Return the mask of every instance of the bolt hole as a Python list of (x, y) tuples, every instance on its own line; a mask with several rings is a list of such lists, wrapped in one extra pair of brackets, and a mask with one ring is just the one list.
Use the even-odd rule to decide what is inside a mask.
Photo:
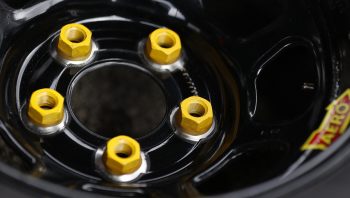
[(79, 43), (85, 40), (86, 38), (86, 34), (81, 29), (75, 28), (70, 28), (67, 32), (67, 38), (70, 42), (75, 43)]
[(173, 47), (175, 44), (175, 40), (172, 35), (171, 35), (167, 33), (164, 33), (158, 36), (158, 38), (157, 43), (160, 47), (168, 49), (169, 48)]
[(56, 107), (57, 103), (56, 99), (53, 97), (49, 95), (46, 95), (49, 93), (45, 93), (45, 95), (40, 96), (38, 104), (41, 109), (47, 110), (54, 109), (52, 108)]
[(191, 116), (196, 117), (201, 117), (205, 115), (206, 111), (206, 110), (205, 106), (199, 103), (191, 103), (188, 108), (188, 112)]
[(115, 151), (115, 153), (118, 157), (122, 158), (126, 158), (130, 157), (132, 153), (132, 149), (129, 145), (124, 143), (120, 143), (120, 144), (116, 146)]

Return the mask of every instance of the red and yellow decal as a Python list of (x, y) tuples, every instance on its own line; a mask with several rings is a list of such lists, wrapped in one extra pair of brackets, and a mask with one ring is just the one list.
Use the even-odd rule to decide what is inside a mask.
[(327, 148), (341, 136), (347, 128), (349, 124), (350, 120), (350, 89), (347, 89), (338, 99), (332, 102), (327, 108), (327, 113), (318, 129), (314, 131), (302, 147), (301, 150), (324, 150)]

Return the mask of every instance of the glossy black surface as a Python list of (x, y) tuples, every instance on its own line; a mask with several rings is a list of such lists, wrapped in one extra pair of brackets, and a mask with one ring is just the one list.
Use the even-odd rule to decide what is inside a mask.
[[(83, 191), (94, 192), (109, 195), (187, 195), (214, 195), (234, 191), (260, 183), (284, 173), (302, 154), (299, 149), (312, 130), (316, 128), (323, 116), (325, 107), (340, 91), (339, 65), (335, 64), (336, 59), (318, 7), (310, 8), (311, 3), (300, 0), (270, 0), (262, 2), (256, 0), (240, 1), (161, 1), (54, 1), (30, 2), (17, 0), (0, 2), (1, 17), (0, 24), (0, 57), (1, 63), (0, 84), (2, 96), (0, 110), (2, 125), (1, 135), (12, 141), (6, 141), (12, 146), (31, 169), (27, 173), (44, 180)], [(97, 132), (78, 117), (72, 101), (84, 100), (83, 96), (73, 94), (81, 76), (105, 67), (119, 67), (132, 68), (153, 80), (160, 88), (151, 93), (157, 93), (161, 90), (166, 105), (164, 118), (157, 124), (139, 128), (141, 134), (135, 136), (150, 159), (150, 170), (138, 181), (127, 185), (114, 184), (103, 180), (95, 169), (93, 158), (95, 150), (104, 144), (113, 132)], [(186, 142), (174, 135), (169, 115), (181, 100), (192, 94), (187, 75), (195, 85), (199, 94), (211, 101), (218, 124), (218, 129), (209, 141), (196, 144)], [(32, 92), (43, 87), (56, 88), (65, 98), (70, 117), (69, 125), (64, 132), (52, 137), (38, 137), (25, 129), (20, 116)], [(187, 56), (186, 65), (188, 75), (183, 72), (160, 74), (148, 68), (138, 55), (138, 44), (154, 29), (162, 26), (168, 27), (179, 33)], [(65, 67), (51, 57), (49, 50), (62, 25), (73, 22), (81, 22), (92, 30), (94, 39), (99, 49), (93, 61), (83, 67), (77, 68)], [(131, 125), (125, 125), (115, 133), (121, 135), (123, 130), (136, 129)], [(145, 100), (144, 105), (155, 106), (153, 100)], [(102, 122), (108, 130), (118, 127)], [(100, 119), (101, 113), (90, 117)], [(92, 93), (97, 98), (100, 92)], [(146, 119), (137, 114), (137, 119)], [(90, 83), (99, 83), (96, 79)]]

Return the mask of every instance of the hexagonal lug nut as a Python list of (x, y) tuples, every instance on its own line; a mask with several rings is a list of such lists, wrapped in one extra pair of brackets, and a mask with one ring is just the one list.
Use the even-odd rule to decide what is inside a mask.
[(69, 60), (83, 60), (89, 57), (92, 47), (92, 33), (88, 28), (83, 25), (79, 24), (68, 24), (61, 28), (61, 31), (59, 37), (57, 48), (58, 54), (63, 58)]
[(118, 175), (129, 174), (134, 172), (140, 167), (142, 162), (141, 155), (140, 146), (138, 142), (132, 138), (123, 135), (119, 136), (113, 138), (108, 141), (103, 157), (104, 163), (106, 168), (110, 173)]
[(44, 127), (53, 126), (59, 124), (63, 120), (64, 116), (64, 99), (61, 94), (56, 91), (52, 89), (44, 88), (45, 89), (40, 89), (32, 93), (29, 103), (28, 112), (28, 117), (30, 121), (34, 124)]
[(179, 59), (181, 55), (181, 53), (182, 47), (180, 38), (177, 33), (169, 29), (165, 28), (159, 28), (151, 33), (148, 38), (146, 45), (145, 51), (146, 55), (151, 61), (156, 63), (165, 65), (173, 63)]
[(187, 98), (181, 102), (178, 114), (178, 123), (184, 131), (185, 132), (191, 135), (195, 135), (195, 136), (203, 134), (209, 130), (212, 125), (213, 121), (213, 112), (212, 108), (211, 103), (207, 100), (198, 96), (193, 96), (188, 98)]

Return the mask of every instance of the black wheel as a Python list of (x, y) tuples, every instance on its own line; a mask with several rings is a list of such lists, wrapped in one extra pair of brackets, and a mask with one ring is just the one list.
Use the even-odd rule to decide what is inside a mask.
[[(350, 2), (343, 0), (312, 1), (294, 0), (250, 0), (232, 1), (196, 0), (110, 1), (92, 0), (86, 1), (70, 0), (56, 1), (2, 0), (0, 4), (0, 58), (1, 62), (0, 79), (0, 158), (1, 188), (7, 196), (26, 197), (46, 196), (51, 197), (187, 197), (208, 196), (239, 197), (279, 197), (312, 196), (329, 197), (337, 183), (324, 183), (329, 189), (321, 186), (325, 178), (332, 176), (346, 180), (344, 171), (337, 176), (335, 171), (348, 161), (348, 141), (350, 134), (347, 129), (350, 103), (347, 90), (350, 86), (349, 48)], [(99, 152), (104, 152), (107, 140), (120, 135), (126, 135), (135, 139), (140, 144), (146, 171), (129, 181), (108, 176), (102, 173)], [(214, 115), (213, 122), (206, 136), (198, 138), (179, 134), (176, 122), (181, 101), (192, 96), (199, 96), (210, 101)], [(64, 97), (64, 120), (61, 128), (52, 128), (32, 126), (27, 113), (32, 92), (44, 88), (54, 89)], [(172, 29), (181, 37), (182, 55), (178, 61), (165, 67), (151, 62), (145, 52), (148, 34), (160, 27)], [(61, 27), (73, 23), (80, 23), (92, 31), (92, 55), (81, 61), (71, 61), (61, 57), (56, 50)], [(319, 190), (308, 190), (320, 182)], [(328, 133), (331, 126), (335, 133)], [(348, 192), (345, 186), (340, 191)], [(56, 133), (44, 134), (51, 130)]]

